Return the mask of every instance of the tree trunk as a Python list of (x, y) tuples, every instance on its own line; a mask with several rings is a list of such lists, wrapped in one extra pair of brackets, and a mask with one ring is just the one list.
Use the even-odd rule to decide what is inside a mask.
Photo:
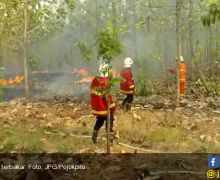
[(132, 46), (134, 49), (133, 53), (135, 54), (133, 56), (135, 60), (136, 59), (138, 58), (138, 54), (137, 49), (138, 48), (137, 45), (137, 36), (136, 21), (137, 20), (136, 13), (136, 5), (137, 1), (133, 1), (132, 5), (133, 7), (132, 6), (133, 13), (132, 20), (133, 28), (132, 26), (133, 30), (133, 34), (132, 35), (133, 39), (131, 48)]
[(23, 62), (24, 77), (25, 79), (24, 78), (25, 85), (25, 94), (27, 99), (29, 99), (29, 94), (30, 96), (29, 92), (28, 77), (28, 71), (27, 54), (27, 34), (28, 22), (27, 13), (27, 9), (26, 4), (23, 10), (23, 23), (24, 27), (23, 32), (23, 42), (22, 46), (23, 52), (23, 58), (22, 56)]
[(193, 67), (194, 48), (193, 45), (193, 4), (192, 0), (189, 0), (189, 13), (188, 17), (189, 21), (189, 32), (188, 30), (189, 36), (189, 62), (190, 62), (189, 64), (191, 71)]
[(109, 99), (109, 95), (107, 95), (107, 153), (110, 153), (110, 108)]
[(180, 25), (180, 20), (181, 4), (181, 0), (176, 0), (176, 40), (177, 56), (178, 60), (176, 64), (177, 74), (177, 102), (179, 102), (180, 96), (179, 78), (179, 71), (178, 73), (179, 65), (179, 57), (181, 54), (181, 47), (180, 38), (181, 40), (180, 36), (181, 38), (180, 33), (181, 33), (180, 28), (181, 28)]
[(220, 28), (219, 24), (220, 23), (216, 24), (216, 34), (215, 41), (216, 39), (215, 44), (215, 72), (214, 76), (220, 77), (219, 74), (220, 76), (220, 67), (219, 62), (220, 64), (220, 58), (219, 54), (220, 50), (220, 39), (219, 41), (220, 37), (219, 28)]
[(212, 77), (212, 69), (213, 71), (212, 67), (213, 61), (212, 54), (213, 56), (212, 50), (213, 46), (212, 48), (212, 29), (213, 28), (209, 27), (209, 46), (208, 44), (209, 48), (209, 76)]

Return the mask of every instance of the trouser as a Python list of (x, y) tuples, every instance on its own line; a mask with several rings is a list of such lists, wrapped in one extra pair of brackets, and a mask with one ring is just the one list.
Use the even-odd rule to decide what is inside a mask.
[[(102, 126), (103, 126), (103, 125), (105, 121), (106, 132), (107, 130), (107, 117), (96, 116), (98, 117), (96, 117), (96, 122), (94, 128), (94, 130), (99, 131)], [(113, 132), (113, 125), (114, 119), (113, 115), (111, 115), (110, 120), (110, 132)]]
[(185, 93), (185, 84), (187, 83), (183, 82), (180, 82), (180, 95), (184, 95)]
[(123, 100), (122, 105), (123, 106), (128, 103), (129, 104), (131, 104), (133, 101), (133, 96), (134, 98), (133, 94), (127, 94), (126, 98)]

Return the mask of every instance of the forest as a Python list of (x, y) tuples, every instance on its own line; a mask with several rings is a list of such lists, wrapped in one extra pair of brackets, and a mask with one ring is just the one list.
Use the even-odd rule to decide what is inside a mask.
[[(152, 153), (219, 153), (220, 145), (220, 0), (79, 0), (0, 0), (0, 149), (0, 153), (93, 153), (103, 154)], [(111, 70), (108, 70), (109, 82), (105, 91), (101, 93), (107, 102), (106, 130), (101, 128), (96, 145), (92, 141), (93, 126), (96, 120), (91, 108), (91, 86), (93, 79), (100, 75), (100, 59), (107, 60)], [(124, 109), (121, 104), (125, 97), (120, 91), (120, 85), (123, 80), (120, 73), (124, 67), (126, 57), (133, 61), (131, 66), (135, 88), (134, 99), (129, 109)], [(202, 179), (200, 175), (190, 162), (181, 162), (185, 169), (196, 171), (180, 178), (177, 174), (171, 175), (167, 171), (162, 178), (160, 173), (153, 172), (155, 177), (167, 179)], [(114, 116), (114, 143), (110, 144), (110, 96), (112, 96), (116, 106)], [(114, 178), (121, 177), (126, 170), (115, 164), (106, 169)], [(94, 158), (94, 162), (100, 164), (91, 168), (86, 179), (93, 179), (88, 175), (97, 171), (103, 165), (101, 160), (105, 161), (107, 156), (100, 160)], [(181, 63), (184, 63), (184, 94), (181, 90)], [(99, 173), (97, 179), (111, 179), (104, 173)], [(127, 175), (135, 179), (138, 173), (129, 172)], [(75, 179), (80, 179), (83, 172), (79, 171), (75, 175)], [(130, 166), (136, 166), (137, 164), (129, 160)], [(10, 179), (10, 174), (6, 174), (3, 178)], [(157, 168), (153, 162), (148, 167)], [(167, 164), (165, 159), (161, 164)], [(173, 161), (168, 167), (173, 167)]]

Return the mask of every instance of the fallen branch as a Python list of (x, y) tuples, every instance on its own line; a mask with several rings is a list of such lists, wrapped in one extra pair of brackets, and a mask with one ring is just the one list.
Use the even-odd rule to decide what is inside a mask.
[(76, 121), (79, 121), (85, 118), (95, 117), (93, 116), (95, 115), (88, 115), (84, 116), (79, 117), (81, 118), (76, 119)]
[(220, 111), (213, 111), (213, 113), (220, 114)]

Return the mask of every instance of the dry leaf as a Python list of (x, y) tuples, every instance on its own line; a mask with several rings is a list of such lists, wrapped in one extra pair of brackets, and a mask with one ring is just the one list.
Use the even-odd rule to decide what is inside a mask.
[(193, 131), (197, 130), (197, 127), (194, 123), (192, 124), (185, 128), (188, 130)]
[(206, 135), (200, 135), (200, 139), (203, 141), (205, 141)]
[(135, 120), (141, 120), (142, 118), (138, 115), (135, 113), (133, 113), (133, 116)]
[(45, 126), (45, 127), (50, 128), (54, 127), (53, 126), (53, 123), (52, 122), (48, 122)]

